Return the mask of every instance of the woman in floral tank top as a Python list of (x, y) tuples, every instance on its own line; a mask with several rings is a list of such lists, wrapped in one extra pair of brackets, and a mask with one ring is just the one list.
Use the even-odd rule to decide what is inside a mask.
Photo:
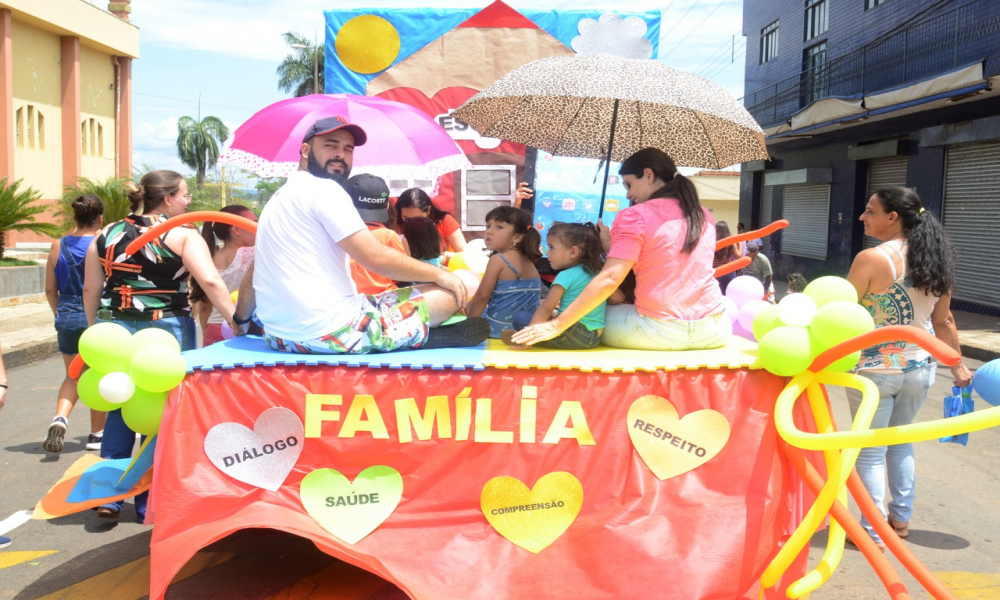
[[(83, 299), (88, 323), (112, 321), (133, 332), (152, 327), (166, 330), (178, 340), (182, 350), (195, 349), (195, 325), (188, 300), (188, 276), (193, 276), (198, 280), (210, 300), (220, 308), (225, 320), (232, 323), (233, 306), (227, 289), (214, 266), (207, 245), (195, 229), (188, 227), (174, 229), (144, 246), (132, 256), (126, 256), (124, 252), (129, 243), (155, 224), (184, 213), (192, 198), (181, 174), (170, 171), (153, 171), (143, 176), (138, 185), (131, 182), (128, 190), (132, 214), (120, 221), (108, 225), (93, 241), (87, 251)], [(135, 442), (135, 433), (125, 425), (119, 409), (108, 413), (101, 448), (101, 457), (111, 459), (130, 458)], [(98, 517), (118, 518), (122, 503), (117, 502), (98, 508)], [(145, 518), (146, 493), (136, 497), (136, 509), (140, 522)]]
[[(878, 190), (870, 199), (862, 217), (865, 234), (884, 241), (879, 247), (861, 251), (852, 265), (848, 278), (855, 287), (862, 304), (871, 312), (877, 328), (892, 325), (911, 325), (925, 330), (960, 352), (957, 329), (949, 306), (954, 283), (955, 251), (941, 224), (934, 215), (922, 208), (919, 196), (911, 188), (893, 187)], [(881, 397), (871, 428), (882, 428), (912, 423), (935, 379), (936, 362), (921, 347), (908, 343), (889, 343), (866, 349), (855, 371), (875, 382)], [(883, 505), (887, 473), (892, 500), (888, 504), (888, 520), (900, 537), (906, 537), (915, 495), (915, 469), (912, 443), (861, 449), (856, 468), (869, 493), (884, 515), (887, 509)], [(962, 362), (951, 368), (956, 385), (967, 386), (973, 375)], [(847, 389), (852, 415), (857, 412), (861, 399), (860, 391)], [(880, 548), (885, 546), (866, 519), (861, 522)]]

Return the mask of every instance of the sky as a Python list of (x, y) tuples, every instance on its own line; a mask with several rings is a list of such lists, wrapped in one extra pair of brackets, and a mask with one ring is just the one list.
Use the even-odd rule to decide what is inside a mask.
[[(134, 164), (191, 173), (176, 157), (177, 119), (183, 116), (211, 115), (220, 118), (233, 131), (259, 109), (289, 96), (278, 89), (275, 71), (289, 50), (280, 36), (290, 30), (308, 37), (324, 35), (324, 10), (340, 8), (391, 8), (396, 7), (483, 8), (492, 0), (294, 0), (132, 0), (131, 21), (140, 28), (140, 58), (133, 65)], [(616, 2), (612, 0), (506, 0), (514, 8), (553, 9), (616, 9), (632, 12), (662, 10), (659, 58), (673, 67), (698, 73), (716, 81), (737, 98), (743, 93), (744, 53), (741, 0), (673, 0)], [(85, 0), (106, 9), (107, 0)]]

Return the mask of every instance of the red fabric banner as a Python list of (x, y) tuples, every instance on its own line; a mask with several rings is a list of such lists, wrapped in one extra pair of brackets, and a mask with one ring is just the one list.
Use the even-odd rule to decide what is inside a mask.
[[(310, 538), (323, 552), (382, 576), (416, 599), (465, 598), (758, 598), (758, 577), (794, 525), (804, 498), (801, 485), (779, 449), (771, 411), (785, 381), (762, 370), (731, 369), (618, 374), (489, 369), (482, 371), (403, 370), (296, 366), (241, 368), (193, 373), (171, 399), (160, 430), (150, 509), (155, 512), (151, 557), (151, 598), (161, 599), (171, 579), (197, 550), (241, 528), (268, 527)], [(670, 400), (680, 417), (705, 408), (720, 412), (730, 424), (731, 436), (721, 451), (702, 466), (660, 482), (631, 445), (626, 414), (634, 400), (650, 394)], [(583, 486), (582, 509), (562, 535), (536, 554), (510, 543), (488, 523), (479, 504), (483, 488), (493, 477), (510, 476), (532, 488), (540, 477), (559, 470), (573, 474)], [(203, 445), (210, 429), (227, 421), (251, 428), (263, 411), (278, 406), (293, 410), (306, 426), (300, 457), (276, 493), (234, 480), (210, 463)], [(317, 469), (334, 468), (350, 480), (372, 465), (390, 465), (403, 477), (402, 501), (379, 527), (352, 546), (329, 534), (305, 510), (298, 491), (302, 478)], [(785, 585), (804, 572), (804, 554), (776, 590), (768, 590), (764, 597), (781, 598)], [(425, 429), (419, 422), (430, 397), (440, 420)]]

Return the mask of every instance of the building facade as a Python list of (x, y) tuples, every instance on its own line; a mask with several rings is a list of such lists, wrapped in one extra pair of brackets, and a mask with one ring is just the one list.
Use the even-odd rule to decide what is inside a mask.
[[(139, 56), (138, 28), (128, 21), (129, 1), (111, 3), (106, 11), (82, 0), (0, 0), (0, 145), (0, 176), (19, 181), (41, 192), (44, 201), (55, 202), (62, 194), (63, 186), (75, 183), (81, 177), (103, 180), (116, 175), (131, 176), (132, 136), (131, 61)], [(6, 245), (42, 239), (31, 233), (7, 232)]]
[(740, 187), (740, 220), (758, 227), (786, 218), (791, 226), (765, 243), (778, 277), (796, 271), (811, 277), (846, 274), (856, 253), (878, 241), (865, 238), (859, 219), (871, 194), (880, 187), (901, 185), (917, 189), (926, 209), (940, 217), (960, 253), (954, 304), (960, 309), (1000, 314), (1000, 271), (982, 268), (1000, 262), (1000, 252), (986, 242), (1000, 221), (1000, 91), (1000, 2), (992, 0), (744, 0), (744, 27), (747, 45), (744, 104), (765, 130), (771, 160), (743, 165)]

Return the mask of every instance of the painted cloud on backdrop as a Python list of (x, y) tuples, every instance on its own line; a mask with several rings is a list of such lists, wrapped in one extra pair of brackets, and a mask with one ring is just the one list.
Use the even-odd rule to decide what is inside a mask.
[(644, 37), (647, 31), (647, 25), (641, 18), (634, 16), (623, 19), (616, 13), (603, 13), (597, 21), (591, 18), (582, 19), (578, 26), (579, 35), (572, 39), (571, 47), (579, 55), (604, 53), (630, 59), (649, 59), (652, 55), (652, 42)]

